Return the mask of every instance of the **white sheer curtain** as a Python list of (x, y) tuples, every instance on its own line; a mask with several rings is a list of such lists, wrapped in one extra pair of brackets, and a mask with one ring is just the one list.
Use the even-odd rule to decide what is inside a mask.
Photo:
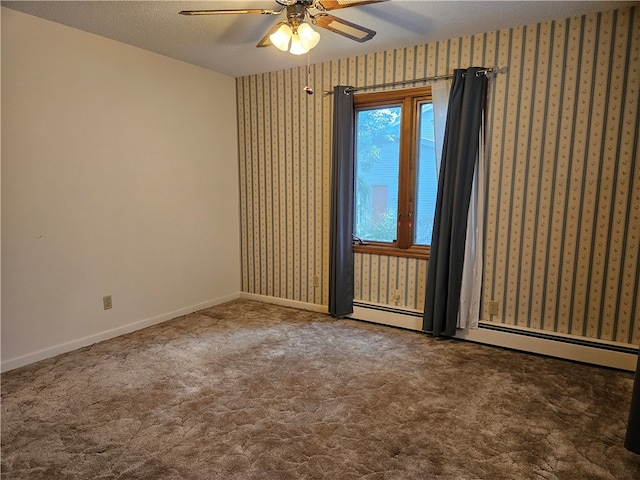
[(481, 129), (480, 142), (473, 181), (467, 224), (467, 230), (460, 299), (460, 303), (457, 327), (461, 329), (478, 328), (480, 313), (480, 301), (483, 270), (483, 232), (484, 225), (483, 216), (485, 200), (484, 195), (484, 188), (480, 188), (484, 183), (485, 174), (483, 141), (484, 123)]
[[(477, 328), (480, 315), (480, 303), (483, 263), (482, 253), (483, 249), (483, 226), (482, 215), (484, 211), (484, 189), (477, 187), (484, 184), (485, 172), (482, 139), (482, 133), (474, 177), (467, 224), (467, 231), (459, 312), (457, 325), (458, 329)], [(436, 167), (439, 172), (451, 85), (451, 80), (443, 80), (433, 83), (432, 88), (432, 101), (434, 109), (434, 121), (436, 152)]]

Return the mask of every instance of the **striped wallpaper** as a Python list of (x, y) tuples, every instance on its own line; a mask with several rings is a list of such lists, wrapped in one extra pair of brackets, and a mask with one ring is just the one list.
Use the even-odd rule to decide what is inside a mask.
[[(338, 60), (300, 68), (237, 78), (239, 128), (242, 238), (242, 289), (247, 292), (317, 304), (327, 304), (331, 122), (332, 97), (320, 94), (338, 84), (360, 86), (450, 73), (454, 68), (480, 65), (502, 69), (491, 82), (487, 120), (487, 194), (484, 280), (482, 286), (483, 320), (628, 344), (640, 344), (639, 276), (640, 234), (640, 162), (638, 152), (640, 121), (640, 8), (634, 7)], [(423, 305), (427, 261), (356, 253), (355, 291), (357, 300), (419, 310)], [(488, 301), (499, 302), (499, 315), (487, 315)], [(308, 77), (315, 96), (302, 93)]]

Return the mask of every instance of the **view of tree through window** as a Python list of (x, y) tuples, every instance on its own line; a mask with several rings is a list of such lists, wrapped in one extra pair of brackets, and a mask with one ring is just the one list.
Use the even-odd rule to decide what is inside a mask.
[(416, 247), (427, 247), (431, 242), (438, 174), (435, 153), (434, 118), (429, 88), (379, 94), (357, 95), (356, 101), (355, 236), (372, 243), (387, 244), (385, 248), (410, 249)]
[(396, 230), (398, 202), (398, 189), (400, 149), (400, 125), (401, 107), (362, 110), (357, 112), (356, 175), (356, 196), (355, 200), (356, 210), (356, 236), (362, 239), (386, 242), (393, 242), (397, 235)]

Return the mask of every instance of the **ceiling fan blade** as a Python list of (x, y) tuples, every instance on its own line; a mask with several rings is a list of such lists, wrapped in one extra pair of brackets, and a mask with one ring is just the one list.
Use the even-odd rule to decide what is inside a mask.
[(312, 17), (313, 23), (318, 26), (326, 29), (361, 43), (372, 39), (376, 34), (376, 32), (370, 29), (325, 13), (320, 13)]
[(314, 6), (319, 10), (323, 11), (327, 11), (351, 7), (384, 2), (389, 0), (315, 0)]
[(259, 42), (256, 46), (257, 47), (265, 47), (273, 45), (270, 39), (270, 35), (274, 33), (281, 25), (286, 23), (288, 22), (284, 21), (278, 23), (273, 26)]
[(218, 10), (184, 10), (179, 12), (179, 14), (184, 15), (216, 15), (239, 14), (259, 14), (270, 15), (279, 13), (283, 10), (277, 11), (265, 9), (220, 9)]

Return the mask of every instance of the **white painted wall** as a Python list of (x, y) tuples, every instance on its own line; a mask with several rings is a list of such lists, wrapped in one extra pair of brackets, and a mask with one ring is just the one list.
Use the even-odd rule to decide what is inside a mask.
[[(6, 370), (206, 306), (240, 296), (238, 181), (235, 82), (233, 78), (2, 7), (2, 284), (2, 370)], [(102, 296), (113, 295), (113, 310), (103, 311)]]

